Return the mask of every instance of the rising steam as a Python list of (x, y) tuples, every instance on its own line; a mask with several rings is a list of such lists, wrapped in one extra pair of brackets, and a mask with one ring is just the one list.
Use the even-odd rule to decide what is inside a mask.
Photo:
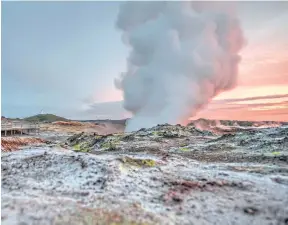
[(243, 45), (243, 36), (238, 20), (228, 7), (227, 3), (205, 2), (130, 2), (121, 5), (116, 26), (122, 30), (124, 43), (132, 48), (128, 60), (127, 71), (115, 83), (117, 88), (123, 90), (124, 107), (134, 115), (127, 125), (126, 131), (131, 131), (146, 128), (165, 123), (175, 124), (180, 123), (185, 124), (200, 108), (209, 103), (211, 99), (219, 93), (234, 87), (237, 79), (238, 65), (240, 58), (238, 54)]

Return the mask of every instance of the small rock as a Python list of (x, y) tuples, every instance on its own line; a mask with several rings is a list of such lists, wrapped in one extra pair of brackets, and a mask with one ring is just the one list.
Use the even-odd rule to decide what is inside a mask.
[(83, 192), (79, 194), (82, 196), (88, 196), (89, 194), (89, 192)]
[(259, 211), (257, 208), (251, 207), (245, 207), (243, 210), (244, 212), (248, 214), (253, 215), (257, 214)]
[(174, 195), (172, 198), (172, 200), (178, 203), (182, 202), (183, 200), (180, 196)]

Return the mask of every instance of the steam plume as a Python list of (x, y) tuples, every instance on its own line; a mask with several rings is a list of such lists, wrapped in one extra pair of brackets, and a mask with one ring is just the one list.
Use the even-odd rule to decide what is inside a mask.
[(124, 103), (124, 108), (134, 115), (127, 125), (126, 132), (154, 126), (158, 124), (166, 123), (175, 124), (179, 123), (186, 124), (189, 118), (194, 115), (202, 107), (209, 103), (211, 99), (221, 92), (232, 88), (236, 85), (238, 65), (240, 58), (238, 54), (243, 44), (242, 32), (237, 19), (226, 3), (206, 2), (130, 2), (121, 5), (116, 26), (123, 32), (123, 42), (132, 48), (128, 60), (127, 71), (120, 76), (115, 82), (116, 87), (123, 91)]

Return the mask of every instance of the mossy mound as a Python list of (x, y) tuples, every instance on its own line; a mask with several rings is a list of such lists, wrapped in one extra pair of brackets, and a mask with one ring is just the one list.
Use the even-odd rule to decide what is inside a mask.
[(93, 150), (100, 151), (115, 151), (129, 148), (132, 152), (134, 148), (135, 149), (139, 149), (142, 145), (146, 145), (147, 143), (151, 143), (149, 146), (155, 145), (155, 141), (159, 146), (162, 143), (167, 143), (175, 141), (177, 138), (177, 142), (183, 147), (190, 144), (191, 138), (207, 136), (212, 135), (212, 133), (206, 133), (195, 128), (190, 126), (185, 127), (180, 125), (175, 125), (163, 124), (147, 129), (141, 129), (135, 132), (128, 133), (108, 134), (110, 135), (88, 134), (83, 132), (75, 135), (71, 137), (67, 140), (67, 144), (75, 149), (75, 150), (80, 151), (88, 152)]
[(144, 159), (134, 158), (126, 156), (121, 158), (120, 157), (120, 161), (126, 165), (134, 166), (139, 167), (153, 167), (157, 165), (155, 164), (157, 164), (155, 160), (149, 159)]
[(118, 134), (116, 135), (108, 135), (88, 134), (87, 134), (83, 132), (78, 134), (77, 134), (67, 139), (66, 144), (67, 144), (72, 147), (75, 151), (83, 151), (88, 152), (94, 149), (112, 150), (116, 150), (119, 143), (122, 137), (123, 136)]
[(73, 146), (73, 150), (79, 152), (90, 152), (90, 150), (88, 146), (87, 147), (86, 143), (81, 143), (83, 144), (77, 144)]

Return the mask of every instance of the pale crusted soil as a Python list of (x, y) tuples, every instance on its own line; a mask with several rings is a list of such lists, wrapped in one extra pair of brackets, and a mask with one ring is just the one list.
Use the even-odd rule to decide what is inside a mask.
[(287, 128), (276, 128), (232, 135), (214, 136), (209, 133), (202, 133), (192, 129), (169, 127), (158, 127), (157, 129), (145, 130), (131, 134), (103, 136), (81, 134), (71, 138), (61, 147), (52, 147), (29, 149), (8, 153), (2, 153), (2, 224), (147, 224), (276, 224), (288, 224), (288, 201)]

